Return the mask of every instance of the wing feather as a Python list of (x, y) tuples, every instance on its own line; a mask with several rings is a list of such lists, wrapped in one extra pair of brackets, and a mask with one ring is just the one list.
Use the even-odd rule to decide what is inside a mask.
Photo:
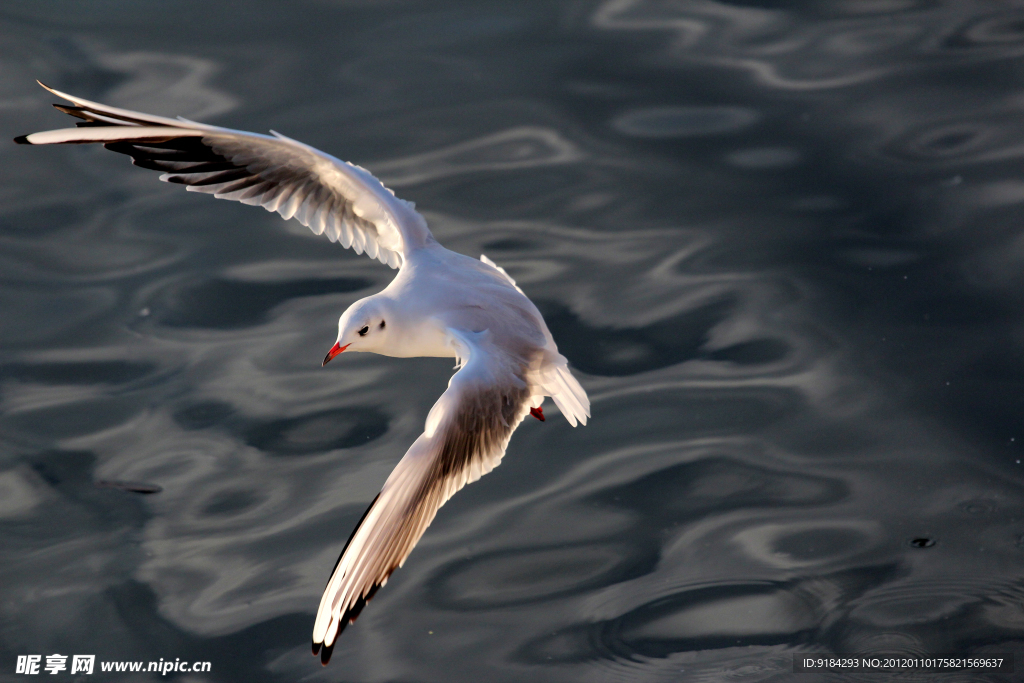
[(402, 201), (363, 168), (340, 160), (271, 130), (270, 136), (223, 128), (181, 119), (171, 119), (112, 107), (71, 96), (43, 85), (48, 91), (71, 102), (74, 106), (54, 105), (58, 110), (83, 120), (82, 127), (41, 132), (15, 138), (16, 142), (30, 144), (102, 143), (110, 150), (131, 156), (135, 166), (163, 172), (159, 179), (186, 186), (189, 191), (205, 193), (278, 212), (286, 219), (294, 218), (317, 234), (326, 233), (330, 238), (393, 267), (401, 267), (409, 251), (434, 241), (425, 222), (410, 203)]
[(481, 339), (486, 333), (452, 333), (460, 356), (465, 362), (429, 414), (425, 431), (403, 457), (366, 513), (343, 551), (323, 595), (313, 633), (313, 649), (326, 664), (340, 631), (357, 617), (362, 608), (395, 569), (400, 568), (440, 508), (454, 493), (500, 463), (510, 436), (528, 412), (531, 393), (526, 378), (530, 362)]

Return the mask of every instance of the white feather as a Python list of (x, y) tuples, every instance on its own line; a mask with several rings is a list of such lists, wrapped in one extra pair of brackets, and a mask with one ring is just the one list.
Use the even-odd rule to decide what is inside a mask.
[[(190, 137), (200, 138), (218, 155), (268, 181), (257, 186), (263, 191), (253, 192), (248, 187), (238, 191), (221, 192), (232, 183), (198, 186), (189, 183), (211, 177), (211, 173), (173, 173), (187, 170), (189, 163), (163, 159), (169, 172), (160, 177), (166, 181), (175, 175), (190, 190), (276, 211), (287, 219), (294, 217), (317, 233), (322, 233), (394, 267), (404, 262), (408, 250), (421, 247), (432, 241), (424, 220), (415, 211), (410, 203), (398, 199), (365, 169), (339, 160), (302, 143), (275, 132), (269, 136), (207, 125), (181, 118), (173, 119), (116, 108), (82, 99), (48, 88), (53, 93), (72, 102), (96, 121), (105, 125), (37, 132), (18, 140), (30, 144), (44, 144), (126, 142), (135, 144), (139, 153), (145, 153), (149, 142), (159, 156), (158, 145), (166, 141)], [(347, 240), (343, 229), (331, 230), (332, 222), (319, 217), (323, 202), (330, 202), (332, 215), (352, 221), (357, 214), (373, 224), (371, 230), (352, 224)], [(390, 256), (382, 256), (381, 248), (399, 252), (400, 258), (393, 264)]]

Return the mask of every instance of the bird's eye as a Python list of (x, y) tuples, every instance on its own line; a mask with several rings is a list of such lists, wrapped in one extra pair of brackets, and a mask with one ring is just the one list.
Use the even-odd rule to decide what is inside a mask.
[(359, 330), (358, 333), (360, 336), (364, 336), (367, 334), (369, 327), (365, 326)]
[(382, 320), (379, 326), (380, 329), (384, 329), (385, 327), (385, 322), (386, 321)]

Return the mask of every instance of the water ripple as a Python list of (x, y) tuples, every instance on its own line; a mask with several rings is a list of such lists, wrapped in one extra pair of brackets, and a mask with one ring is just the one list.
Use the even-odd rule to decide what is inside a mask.
[[(51, 11), (41, 4), (3, 9), (0, 107), (24, 133), (43, 119), (32, 76), (100, 100), (247, 127), (274, 127), (366, 165), (423, 207), (437, 239), (458, 252), (491, 256), (536, 300), (594, 402), (587, 428), (530, 420), (518, 429), (501, 467), (447, 502), (406, 564), (342, 640), (335, 657), (352, 680), (708, 681), (789, 679), (794, 654), (845, 651), (971, 652), (988, 647), (1018, 650), (1024, 629), (1020, 567), (1024, 491), (1013, 463), (1020, 448), (1019, 287), (1023, 249), (1016, 214), (1024, 195), (1013, 164), (1024, 148), (1015, 65), (1024, 48), (1021, 14), (1011, 6), (907, 0), (776, 3), (613, 0), (590, 5), (448, 6), (319, 3), (315, 26), (293, 12), (276, 21), (209, 6), (200, 21), (187, 6), (143, 12), (159, 29), (125, 42), (137, 19)], [(181, 656), (210, 660), (227, 680), (333, 680), (307, 653), (311, 613), (347, 534), (414, 437), (451, 374), (451, 361), (354, 356), (320, 368), (346, 306), (385, 285), (391, 273), (260, 211), (180, 194), (97, 149), (33, 150), (7, 145), (0, 217), (0, 440), (0, 506), (5, 616), (16, 652), (94, 652), (108, 660)]]
[(420, 155), (374, 164), (374, 170), (389, 187), (399, 187), (432, 181), (460, 174), (494, 171), (496, 172), (578, 162), (585, 158), (580, 150), (556, 130), (537, 127), (522, 127), (503, 131)]
[(736, 107), (656, 107), (628, 111), (616, 117), (612, 122), (611, 126), (623, 134), (644, 138), (667, 138), (712, 135), (741, 130), (754, 124), (759, 118), (756, 112)]

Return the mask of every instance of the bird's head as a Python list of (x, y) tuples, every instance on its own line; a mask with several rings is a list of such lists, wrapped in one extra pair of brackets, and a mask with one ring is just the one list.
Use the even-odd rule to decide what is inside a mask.
[(357, 301), (340, 316), (338, 327), (339, 331), (337, 341), (328, 353), (323, 362), (324, 365), (336, 356), (344, 351), (380, 352), (385, 348), (389, 338), (388, 324), (390, 307), (387, 299), (377, 296), (372, 296)]

